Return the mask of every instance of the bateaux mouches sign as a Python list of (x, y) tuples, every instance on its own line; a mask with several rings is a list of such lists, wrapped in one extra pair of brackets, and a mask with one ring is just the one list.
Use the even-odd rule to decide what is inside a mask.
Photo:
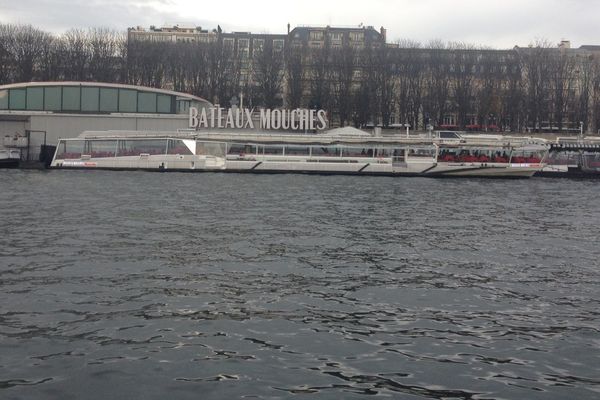
[[(325, 110), (293, 109), (295, 110), (275, 109), (260, 109), (258, 122), (261, 129), (276, 130), (282, 129), (287, 130), (320, 130), (325, 129), (327, 125), (326, 114)], [(255, 109), (242, 108), (228, 109), (220, 107), (204, 108), (198, 109), (194, 107), (190, 107), (189, 112), (189, 128), (221, 128), (244, 129), (255, 129), (255, 122), (252, 118)]]

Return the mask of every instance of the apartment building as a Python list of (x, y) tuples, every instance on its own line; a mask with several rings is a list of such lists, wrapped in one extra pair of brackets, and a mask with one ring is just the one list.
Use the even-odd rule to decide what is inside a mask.
[(149, 30), (139, 26), (134, 28), (128, 28), (128, 42), (147, 40), (155, 42), (202, 42), (206, 43), (213, 42), (217, 39), (218, 30), (209, 31), (200, 27), (180, 27), (178, 24), (173, 26), (163, 27), (158, 28), (150, 25)]

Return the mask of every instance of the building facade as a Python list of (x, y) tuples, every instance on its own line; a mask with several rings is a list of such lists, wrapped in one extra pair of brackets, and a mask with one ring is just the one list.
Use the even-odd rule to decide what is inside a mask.
[(176, 25), (174, 26), (157, 28), (153, 25), (148, 29), (139, 26), (134, 28), (128, 28), (127, 37), (128, 42), (137, 41), (170, 42), (174, 43), (179, 42), (198, 42), (207, 43), (214, 42), (217, 38), (218, 31), (214, 30), (210, 31), (206, 30), (201, 27), (181, 27)]
[(75, 137), (87, 130), (142, 130), (155, 131), (184, 129), (188, 128), (188, 112), (190, 107), (202, 108), (212, 106), (209, 102), (199, 97), (172, 91), (128, 85), (87, 82), (32, 82), (0, 86), (0, 136), (2, 140), (0, 147), (10, 147), (13, 143), (23, 148), (23, 157), (32, 160), (37, 160), (42, 144), (55, 145), (59, 138)]

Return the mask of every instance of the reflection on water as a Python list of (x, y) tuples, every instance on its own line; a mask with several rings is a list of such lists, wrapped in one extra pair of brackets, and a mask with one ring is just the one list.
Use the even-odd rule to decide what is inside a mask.
[(78, 171), (1, 171), (0, 293), (0, 397), (80, 399), (133, 398), (155, 399), (174, 398), (289, 398), (304, 394), (319, 398), (357, 398), (370, 395), (412, 399), (594, 399), (600, 397), (599, 255), (600, 213), (596, 204), (599, 190), (593, 182), (540, 179), (525, 181), (449, 180), (276, 175), (121, 173)]

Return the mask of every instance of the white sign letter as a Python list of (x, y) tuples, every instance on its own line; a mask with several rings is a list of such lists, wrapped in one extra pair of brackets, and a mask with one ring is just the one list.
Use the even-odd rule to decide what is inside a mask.
[(319, 110), (317, 113), (317, 117), (319, 121), (320, 125), (316, 128), (320, 130), (321, 130), (325, 129), (327, 125), (326, 120), (326, 114), (325, 110)]
[(262, 129), (271, 129), (271, 110), (269, 109), (261, 109), (260, 112), (260, 125)]
[(198, 117), (197, 119), (198, 113), (198, 109), (194, 107), (190, 107), (189, 110), (189, 128), (196, 128), (198, 125)]

